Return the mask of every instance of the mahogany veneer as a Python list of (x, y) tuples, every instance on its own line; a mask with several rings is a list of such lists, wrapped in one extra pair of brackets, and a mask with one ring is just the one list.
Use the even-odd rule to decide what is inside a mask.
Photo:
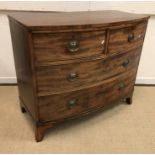
[(20, 105), (23, 112), (29, 112), (35, 122), (36, 128), (36, 141), (42, 141), (46, 129), (50, 128), (63, 121), (79, 117), (91, 113), (116, 102), (125, 99), (128, 104), (132, 104), (132, 97), (137, 70), (139, 62), (147, 24), (149, 17), (145, 15), (139, 15), (114, 11), (77, 12), (73, 13), (31, 12), (3, 12), (8, 14), (10, 25), (14, 54), (19, 91)]

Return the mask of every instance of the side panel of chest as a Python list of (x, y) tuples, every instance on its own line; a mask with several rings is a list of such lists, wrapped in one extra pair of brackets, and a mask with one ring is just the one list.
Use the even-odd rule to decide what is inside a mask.
[(10, 28), (12, 41), (14, 56), (16, 71), (18, 85), (19, 93), (19, 99), (21, 103), (21, 107), (23, 104), (27, 110), (28, 111), (29, 111), (32, 117), (36, 122), (38, 119), (36, 104), (35, 92), (34, 81), (35, 76), (33, 70), (32, 61), (33, 57), (30, 52), (29, 35), (29, 33), (26, 28), (16, 22), (12, 20), (10, 20)]

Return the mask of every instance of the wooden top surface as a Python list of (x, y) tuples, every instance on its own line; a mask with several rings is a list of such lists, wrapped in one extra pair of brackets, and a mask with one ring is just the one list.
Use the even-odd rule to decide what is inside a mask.
[(109, 11), (95, 11), (75, 12), (40, 12), (16, 11), (0, 11), (0, 14), (6, 14), (26, 26), (31, 27), (40, 26), (38, 27), (51, 26), (56, 26), (81, 25), (103, 24), (118, 23), (125, 21), (136, 21), (149, 18), (149, 16), (145, 15), (135, 14), (117, 11), (107, 10)]

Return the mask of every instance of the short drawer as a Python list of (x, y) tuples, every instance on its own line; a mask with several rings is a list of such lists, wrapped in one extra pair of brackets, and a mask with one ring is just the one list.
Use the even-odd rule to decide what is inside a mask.
[(145, 23), (140, 23), (129, 27), (118, 29), (110, 30), (110, 37), (108, 47), (108, 53), (111, 54), (126, 52), (134, 49), (140, 46), (142, 46), (145, 33), (145, 28), (146, 30), (147, 23), (143, 22)]
[(137, 69), (138, 63), (139, 61), (141, 48), (138, 48), (138, 49), (131, 52), (115, 56), (110, 57), (106, 59), (101, 59), (92, 61), (77, 63), (71, 63), (63, 65), (48, 66), (37, 67), (36, 71), (37, 75), (38, 93), (39, 96), (49, 95), (54, 94), (63, 93), (67, 91), (72, 91), (85, 88), (96, 85), (103, 81), (104, 80), (132, 69)]
[(65, 60), (79, 58), (92, 56), (102, 54), (104, 54), (105, 46), (105, 31), (91, 31), (89, 32), (76, 32), (56, 33), (47, 33), (33, 34), (33, 40), (35, 56), (36, 60), (38, 63), (50, 61)]
[(107, 80), (102, 84), (98, 86), (92, 87), (88, 89), (81, 90), (69, 93), (60, 94), (60, 95), (45, 96), (39, 97), (39, 110), (40, 120), (43, 121), (59, 120), (80, 115), (83, 113), (91, 112), (91, 109), (94, 110), (105, 105), (115, 101), (116, 102), (123, 98), (124, 98), (128, 95), (133, 91), (135, 76), (136, 72), (135, 71), (133, 72), (129, 72), (124, 74), (120, 76), (117, 76)]

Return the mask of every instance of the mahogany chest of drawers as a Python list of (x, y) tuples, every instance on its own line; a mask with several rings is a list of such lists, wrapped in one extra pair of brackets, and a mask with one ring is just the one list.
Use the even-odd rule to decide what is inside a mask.
[(129, 104), (131, 104), (137, 70), (139, 62), (147, 24), (149, 17), (144, 15), (139, 15), (114, 11), (96, 11), (94, 12), (57, 13), (47, 12), (48, 13), (35, 12), (7, 12), (9, 18), (13, 47), (18, 85), (19, 91), (20, 105), (23, 112), (27, 111), (32, 117), (35, 123), (36, 129), (35, 133), (36, 137), (36, 141), (42, 141), (46, 129), (50, 128), (63, 121), (80, 117), (98, 110), (116, 102), (124, 100)]

